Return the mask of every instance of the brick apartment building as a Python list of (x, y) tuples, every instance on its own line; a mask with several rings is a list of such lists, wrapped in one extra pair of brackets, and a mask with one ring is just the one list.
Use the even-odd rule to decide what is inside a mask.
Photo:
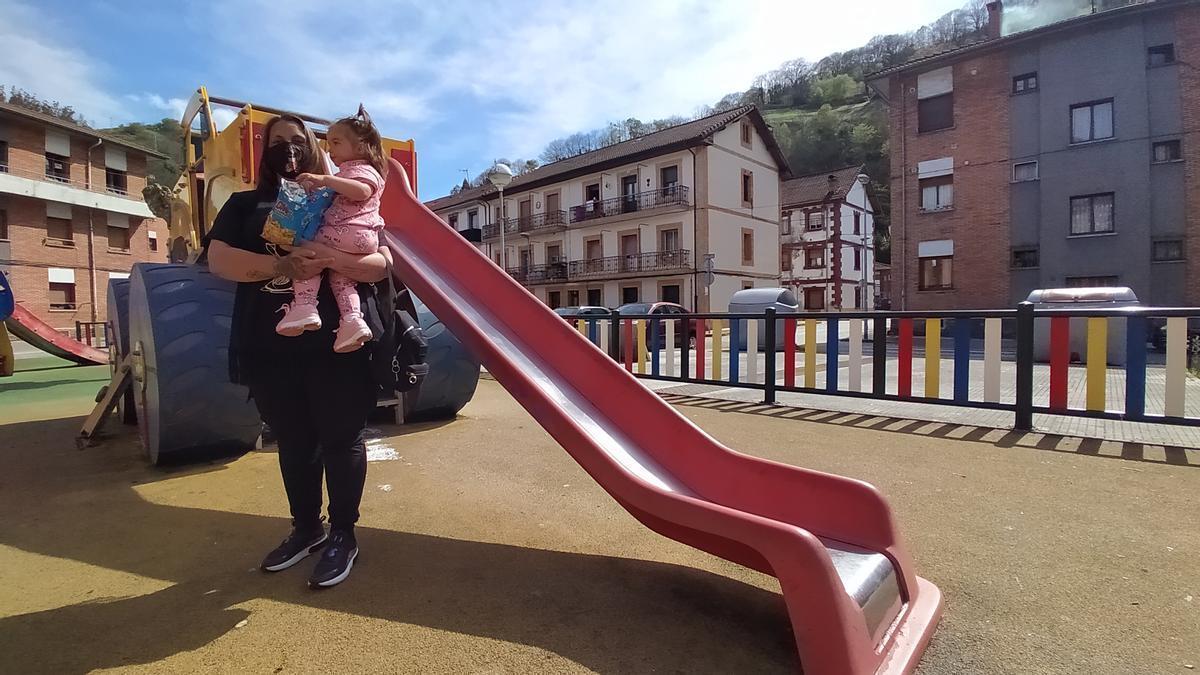
[[(759, 111), (752, 106), (743, 106), (550, 164), (516, 177), (505, 190), (502, 213), (496, 189), (487, 185), (430, 201), (427, 206), (499, 264), (506, 258), (508, 272), (550, 307), (589, 305), (613, 307), (628, 303), (668, 301), (701, 311), (725, 311), (732, 293), (745, 288), (777, 286), (779, 277), (779, 176), (788, 177), (787, 163)], [(705, 286), (702, 265), (706, 255), (713, 255), (714, 282)], [(500, 223), (504, 223), (506, 256), (501, 254)]]
[(909, 310), (1010, 307), (1036, 288), (1107, 285), (1131, 286), (1143, 302), (1166, 306), (1200, 303), (1200, 111), (1200, 6), (1183, 0), (1158, 0), (1067, 19), (1021, 32), (1007, 33), (1002, 2), (989, 3), (988, 37), (984, 41), (917, 59), (871, 76), (868, 83), (890, 105), (892, 212), (892, 308)]
[(167, 225), (153, 216), (141, 195), (147, 176), (147, 157), (163, 155), (65, 121), (0, 102), (0, 268), (8, 278), (17, 301), (58, 330), (73, 332), (76, 321), (105, 321), (108, 279), (127, 277), (134, 261), (167, 261)]

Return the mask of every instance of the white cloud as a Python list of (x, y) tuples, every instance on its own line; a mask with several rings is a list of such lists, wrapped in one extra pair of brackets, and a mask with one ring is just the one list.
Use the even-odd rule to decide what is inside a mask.
[(0, 0), (0, 41), (4, 54), (0, 61), (0, 85), (9, 85), (24, 89), (44, 99), (56, 100), (73, 108), (92, 124), (101, 125), (124, 121), (126, 110), (118, 98), (105, 91), (103, 68), (81, 51), (69, 46), (56, 36), (62, 35), (56, 22), (39, 9), (11, 0)]
[(177, 120), (181, 119), (187, 103), (186, 99), (178, 98), (173, 98), (165, 99), (158, 94), (146, 93), (129, 95), (128, 98), (132, 101), (149, 106), (153, 108), (170, 114), (170, 116)]

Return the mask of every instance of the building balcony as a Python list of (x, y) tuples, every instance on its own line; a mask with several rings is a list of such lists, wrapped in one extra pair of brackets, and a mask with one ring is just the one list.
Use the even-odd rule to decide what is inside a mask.
[(546, 264), (530, 265), (509, 268), (508, 273), (521, 284), (532, 285), (635, 276), (650, 276), (691, 270), (691, 250), (676, 250), (635, 254), (626, 256), (615, 256), (569, 262), (562, 260)]
[(689, 187), (677, 185), (604, 200), (594, 201), (572, 207), (570, 223), (574, 224), (628, 214), (672, 207), (689, 206)]
[(154, 216), (143, 200), (126, 196), (103, 184), (89, 185), (83, 181), (73, 180), (61, 173), (21, 170), (3, 163), (0, 167), (0, 193), (29, 197), (147, 218)]
[[(505, 227), (504, 232), (506, 236), (519, 233), (539, 233), (559, 231), (565, 228), (567, 224), (566, 211), (558, 210), (522, 217), (505, 219)], [(483, 238), (487, 240), (499, 238), (499, 224), (492, 224), (483, 227)]]
[(508, 273), (515, 279), (523, 284), (530, 285), (548, 283), (561, 283), (569, 280), (568, 269), (568, 263), (564, 261), (558, 261), (547, 264), (529, 265), (509, 269)]
[(682, 250), (665, 251), (606, 257), (587, 260), (569, 262), (568, 277), (572, 280), (677, 272), (691, 269), (691, 251)]

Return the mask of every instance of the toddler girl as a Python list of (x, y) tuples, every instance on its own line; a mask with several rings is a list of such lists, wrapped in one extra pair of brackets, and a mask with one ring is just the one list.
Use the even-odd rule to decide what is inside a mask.
[[(379, 210), (387, 169), (379, 133), (361, 104), (356, 115), (338, 120), (327, 131), (328, 154), (339, 170), (336, 176), (302, 173), (295, 179), (309, 191), (323, 186), (337, 193), (325, 214), (314, 240), (348, 253), (367, 254), (376, 252), (379, 247), (379, 232), (384, 226)], [(371, 331), (363, 319), (356, 281), (330, 269), (327, 276), (341, 316), (334, 344), (334, 352), (349, 352), (357, 350), (371, 338)], [(311, 279), (292, 281), (294, 300), (275, 329), (281, 335), (294, 336), (320, 328), (321, 322), (317, 308), (317, 298), (321, 280), (319, 276)]]

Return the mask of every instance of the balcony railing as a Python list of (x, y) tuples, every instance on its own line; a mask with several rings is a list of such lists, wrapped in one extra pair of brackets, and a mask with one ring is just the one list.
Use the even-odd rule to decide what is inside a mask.
[(604, 200), (594, 201), (572, 207), (570, 223), (575, 223), (622, 214), (670, 206), (684, 206), (688, 204), (689, 188), (685, 186), (672, 186)]
[(624, 274), (651, 272), (668, 272), (689, 269), (691, 262), (691, 252), (687, 250), (675, 250), (606, 257), (569, 262), (568, 277), (572, 279), (581, 279)]
[(562, 261), (546, 264), (530, 265), (508, 269), (509, 274), (518, 281), (525, 284), (530, 284), (563, 282), (568, 280), (568, 263)]
[(31, 171), (14, 168), (6, 164), (0, 164), (0, 172), (23, 178), (64, 185), (74, 188), (91, 192), (111, 194), (127, 199), (133, 199), (126, 190), (115, 189), (103, 183), (89, 185), (84, 181), (73, 179), (64, 174), (44, 171)]
[[(505, 219), (505, 235), (521, 232), (532, 232), (547, 231), (567, 226), (567, 220), (566, 211), (558, 210), (522, 217)], [(483, 227), (483, 237), (487, 239), (499, 237), (499, 226), (494, 224)]]

